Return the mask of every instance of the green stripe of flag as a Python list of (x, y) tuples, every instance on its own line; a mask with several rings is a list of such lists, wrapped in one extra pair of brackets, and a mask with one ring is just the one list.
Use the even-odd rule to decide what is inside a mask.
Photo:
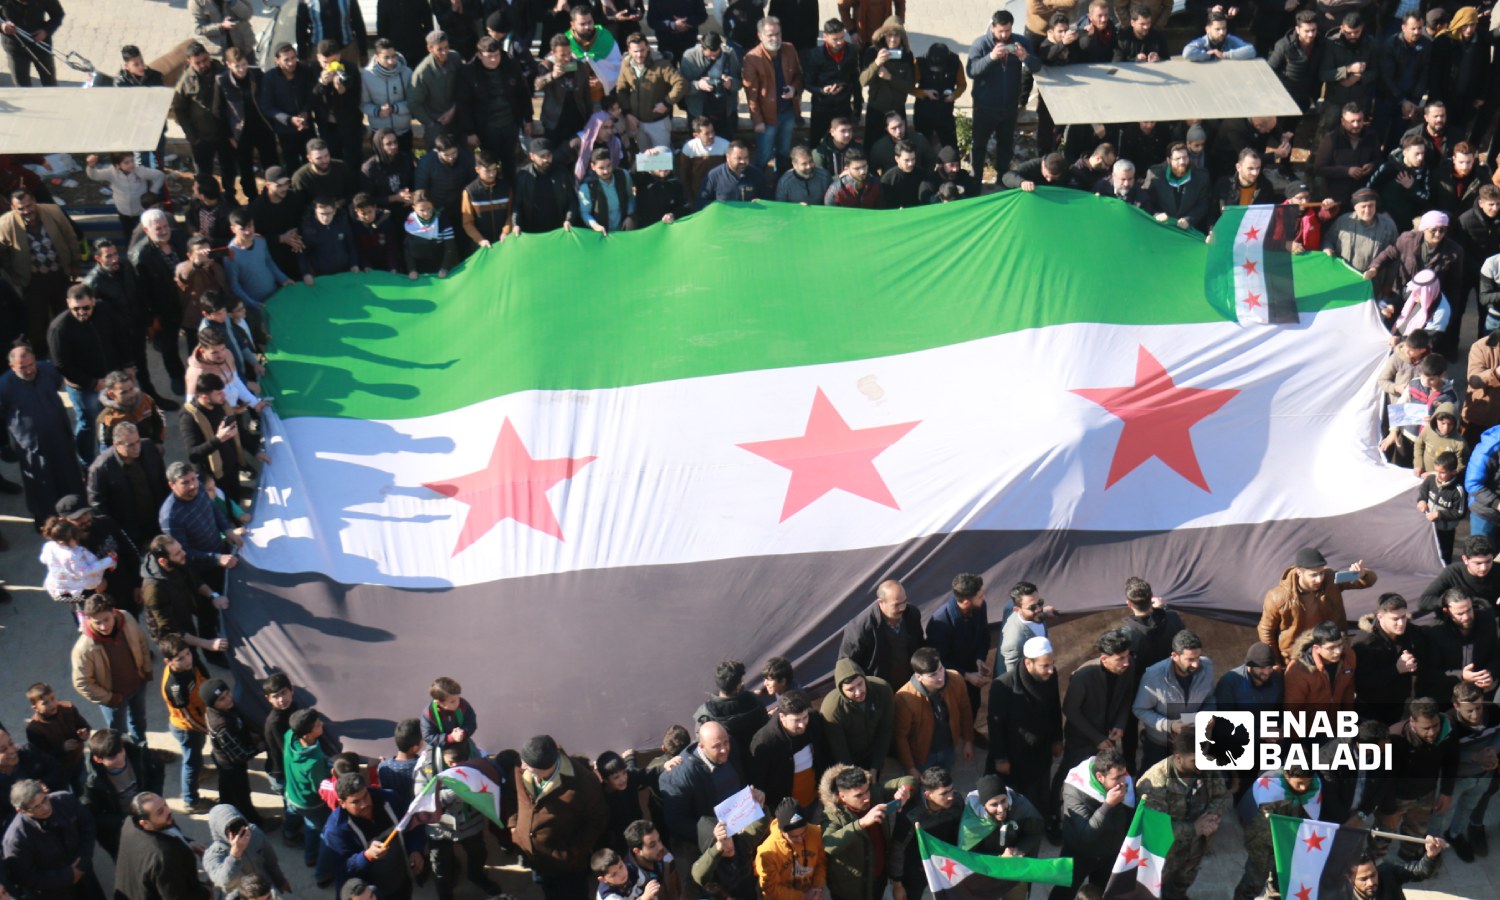
[(1130, 834), (1140, 834), (1143, 847), (1164, 856), (1172, 845), (1175, 839), (1170, 816), (1141, 803)]
[(1073, 858), (1038, 859), (1027, 857), (1002, 857), (962, 849), (934, 837), (924, 830), (917, 831), (920, 856), (924, 860), (939, 856), (951, 859), (980, 876), (1011, 882), (1059, 885), (1071, 885), (1073, 876)]
[[(588, 231), (523, 236), (476, 255), (447, 280), (409, 280), (388, 274), (341, 275), (283, 289), (269, 305), (274, 340), (267, 383), (281, 415), (387, 419), (414, 418), (455, 410), (486, 399), (527, 390), (592, 390), (755, 370), (871, 359), (939, 347), (1031, 328), (1072, 323), (1163, 324), (1232, 321), (1233, 312), (1204, 298), (1205, 244), (1200, 236), (1157, 224), (1132, 207), (1075, 191), (1044, 189), (895, 212), (811, 208), (782, 204), (719, 204), (680, 222), (602, 238)], [(1297, 259), (1296, 275), (1303, 311), (1361, 303), (1369, 288), (1359, 277), (1320, 253)]]
[(1294, 851), (1301, 822), (1301, 818), (1293, 818), (1274, 814), (1268, 816), (1278, 885), (1284, 887), (1289, 881)]

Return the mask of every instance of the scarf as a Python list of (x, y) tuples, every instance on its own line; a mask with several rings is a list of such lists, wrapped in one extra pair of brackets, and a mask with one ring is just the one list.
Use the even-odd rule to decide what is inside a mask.
[[(596, 143), (603, 123), (613, 120), (608, 113), (600, 111), (593, 114), (580, 134), (579, 156), (575, 164), (575, 178), (580, 184), (590, 174), (589, 158)], [(619, 137), (611, 136), (609, 147), (612, 162), (617, 169), (620, 165), (623, 154)]]
[(1464, 27), (1478, 23), (1478, 10), (1470, 5), (1456, 10), (1447, 27), (1435, 36), (1440, 37), (1445, 35), (1457, 40), (1462, 41), (1461, 31)]
[(605, 28), (597, 27), (592, 42), (587, 49), (582, 46), (571, 29), (567, 30), (566, 35), (575, 58), (582, 59), (588, 63), (603, 86), (605, 93), (614, 92), (621, 66), (621, 54), (612, 34)]
[[(1396, 324), (1400, 334), (1409, 335), (1416, 331), (1424, 330), (1434, 310), (1442, 296), (1440, 283), (1435, 274), (1427, 284), (1421, 284), (1415, 279), (1424, 273), (1420, 272), (1406, 286), (1406, 302)], [(1434, 274), (1429, 270), (1422, 270), (1429, 274)]]
[(1303, 808), (1308, 818), (1317, 819), (1321, 811), (1322, 795), (1321, 779), (1315, 777), (1308, 791), (1300, 794), (1293, 791), (1281, 773), (1265, 773), (1253, 783), (1252, 790), (1255, 802), (1259, 806), (1274, 802), (1289, 801)]
[(85, 618), (83, 623), (87, 636), (92, 640), (99, 643), (112, 643), (120, 639), (122, 629), (120, 623), (120, 613), (115, 610), (115, 626), (108, 635), (103, 635), (95, 630), (91, 619)]
[[(1093, 772), (1094, 757), (1089, 757), (1076, 765), (1069, 771), (1065, 779), (1066, 783), (1083, 792), (1097, 802), (1103, 803), (1108, 794)], [(1126, 774), (1126, 794), (1123, 800), (1123, 805), (1134, 808), (1137, 801), (1135, 786), (1132, 778)]]
[(406, 234), (422, 239), (432, 241), (441, 241), (453, 239), (454, 235), (452, 228), (444, 226), (441, 214), (435, 213), (431, 219), (425, 221), (414, 211), (406, 217), (404, 228)]

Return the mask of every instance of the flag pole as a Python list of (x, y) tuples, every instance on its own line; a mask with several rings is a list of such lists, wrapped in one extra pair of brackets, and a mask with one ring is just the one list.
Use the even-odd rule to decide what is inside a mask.
[(1425, 845), (1425, 838), (1423, 838), (1379, 830), (1371, 829), (1370, 834), (1376, 837), (1412, 843)]

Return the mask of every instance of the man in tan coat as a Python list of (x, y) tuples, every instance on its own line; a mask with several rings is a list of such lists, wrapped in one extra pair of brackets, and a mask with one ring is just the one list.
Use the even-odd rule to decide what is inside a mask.
[(22, 189), (9, 197), (10, 211), (0, 216), (0, 259), (13, 284), (21, 292), (26, 308), (26, 332), (39, 356), (46, 356), (46, 332), (51, 319), (66, 309), (66, 290), (80, 268), (80, 238), (72, 223), (58, 205), (38, 203), (32, 194)]
[(1467, 444), (1472, 448), (1484, 431), (1500, 423), (1500, 329), (1471, 345), (1467, 363), (1467, 394), (1462, 410), (1463, 434)]
[(1298, 636), (1325, 621), (1333, 622), (1342, 631), (1347, 629), (1347, 619), (1342, 597), (1343, 591), (1370, 588), (1378, 578), (1373, 571), (1363, 567), (1362, 561), (1349, 566), (1348, 572), (1355, 575), (1353, 580), (1341, 584), (1338, 579), (1345, 573), (1336, 574), (1330, 570), (1322, 553), (1313, 547), (1298, 550), (1293, 565), (1284, 571), (1279, 583), (1265, 594), (1263, 612), (1257, 627), (1259, 640), (1273, 648), (1278, 666), (1284, 665), (1292, 656), (1292, 648)]
[(939, 652), (935, 648), (923, 647), (912, 654), (911, 663), (914, 674), (895, 694), (895, 702), (892, 752), (907, 775), (919, 777), (926, 768), (938, 765), (952, 770), (958, 757), (968, 761), (973, 755), (974, 722), (964, 681), (958, 672), (942, 668)]
[(104, 594), (94, 594), (85, 599), (83, 607), (84, 620), (82, 629), (71, 651), (72, 682), (79, 694), (100, 705), (105, 727), (130, 734), (141, 746), (145, 746), (147, 689), (152, 683), (152, 659), (145, 634), (132, 616), (116, 611)]
[(546, 898), (582, 895), (590, 891), (590, 856), (597, 847), (610, 819), (600, 782), (585, 758), (565, 755), (549, 735), (538, 735), (527, 741), (520, 751), (520, 763), (512, 773), (516, 791), (516, 811), (509, 824), (513, 841), (523, 854)]
[(627, 131), (633, 136), (641, 133), (638, 145), (643, 148), (671, 145), (672, 108), (683, 101), (687, 91), (687, 84), (677, 69), (659, 57), (653, 57), (649, 43), (643, 34), (636, 32), (626, 37), (626, 52), (616, 89), (624, 113)]

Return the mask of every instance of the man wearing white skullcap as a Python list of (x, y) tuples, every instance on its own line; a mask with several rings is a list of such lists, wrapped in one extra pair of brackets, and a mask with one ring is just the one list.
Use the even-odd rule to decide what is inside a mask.
[(1063, 751), (1063, 720), (1052, 644), (1046, 636), (1032, 636), (1022, 643), (1022, 661), (995, 681), (990, 694), (988, 719), (990, 748), (984, 771), (1003, 776), (1007, 786), (1025, 795), (1043, 815), (1048, 832), (1060, 843), (1056, 797), (1052, 790), (1051, 768)]

